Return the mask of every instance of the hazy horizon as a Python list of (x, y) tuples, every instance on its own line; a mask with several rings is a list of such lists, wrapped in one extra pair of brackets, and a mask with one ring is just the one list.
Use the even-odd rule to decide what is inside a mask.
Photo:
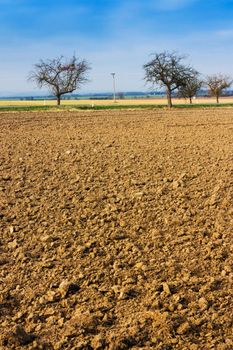
[[(11, 95), (11, 93), (7, 94), (1, 94), (0, 92), (0, 98), (13, 97), (11, 98), (30, 97), (35, 97), (33, 98), (40, 97), (56, 97), (53, 94), (44, 92), (44, 93), (40, 90), (36, 91), (28, 91), (21, 93), (21, 92)], [(66, 96), (71, 95), (89, 96), (98, 95), (112, 95), (114, 91), (108, 90), (110, 91), (81, 91), (79, 90), (72, 93), (66, 94), (68, 95), (64, 95), (60, 98), (66, 98)], [(121, 93), (126, 94), (133, 93), (137, 94), (135, 93), (149, 94), (154, 93), (158, 95), (164, 94), (166, 93), (162, 89), (158, 90), (154, 90), (150, 89), (151, 90), (144, 90), (138, 91), (140, 90), (124, 91), (116, 91), (116, 94)]]

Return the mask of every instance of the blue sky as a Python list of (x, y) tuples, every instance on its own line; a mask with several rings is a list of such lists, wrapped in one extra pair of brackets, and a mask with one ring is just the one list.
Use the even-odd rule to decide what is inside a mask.
[[(150, 58), (151, 53), (166, 50), (175, 50), (182, 54), (188, 55), (187, 62), (191, 64), (204, 75), (221, 72), (233, 76), (233, 0), (146, 0), (120, 0), (116, 1), (106, 0), (66, 0), (0, 0), (0, 95), (12, 95), (20, 93), (38, 94), (39, 90), (27, 81), (27, 77), (34, 64), (41, 59), (53, 58), (60, 55), (71, 56), (74, 52), (81, 58), (85, 58), (90, 62), (92, 69), (89, 74), (90, 82), (81, 88), (80, 92), (112, 91), (112, 81), (111, 72), (116, 72), (116, 85), (118, 91), (135, 90), (147, 90), (143, 78), (144, 73), (142, 67)], [(39, 93), (47, 93), (46, 89)]]

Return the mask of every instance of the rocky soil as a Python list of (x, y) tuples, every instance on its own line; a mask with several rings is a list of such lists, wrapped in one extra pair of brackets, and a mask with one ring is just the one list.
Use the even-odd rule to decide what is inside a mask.
[(233, 109), (132, 111), (0, 113), (0, 222), (1, 226), (0, 247), (0, 349), (55, 350), (123, 350), (128, 349), (233, 350), (233, 261), (232, 257), (233, 237)]

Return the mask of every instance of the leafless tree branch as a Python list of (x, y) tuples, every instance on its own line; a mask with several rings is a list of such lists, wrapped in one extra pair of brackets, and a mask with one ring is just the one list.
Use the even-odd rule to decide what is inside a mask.
[(169, 107), (172, 107), (172, 101), (171, 96), (173, 91), (185, 85), (185, 81), (198, 73), (191, 67), (183, 64), (182, 62), (185, 56), (179, 55), (175, 52), (170, 52), (164, 51), (160, 53), (155, 53), (153, 59), (144, 65), (143, 67), (145, 70), (145, 81), (154, 85), (157, 84), (161, 86), (166, 88), (167, 98)]
[(194, 74), (194, 75), (189, 77), (185, 82), (185, 85), (181, 86), (178, 90), (178, 95), (179, 97), (188, 98), (190, 102), (190, 104), (192, 103), (192, 99), (197, 93), (200, 89), (202, 87), (203, 83), (199, 78), (199, 74)]
[(88, 81), (87, 77), (87, 73), (90, 67), (86, 60), (79, 60), (75, 55), (70, 59), (66, 60), (63, 56), (53, 59), (45, 61), (41, 60), (39, 63), (35, 64), (34, 69), (29, 75), (29, 80), (34, 81), (38, 86), (40, 88), (44, 86), (48, 87), (52, 94), (54, 94), (57, 98), (57, 104), (60, 105), (61, 96), (68, 93), (71, 93), (81, 87), (80, 86)]
[(210, 95), (216, 97), (216, 102), (219, 103), (219, 98), (222, 94), (225, 89), (229, 88), (232, 84), (232, 79), (228, 76), (227, 76), (220, 73), (218, 74), (217, 74), (209, 76), (206, 77), (206, 84), (208, 87)]

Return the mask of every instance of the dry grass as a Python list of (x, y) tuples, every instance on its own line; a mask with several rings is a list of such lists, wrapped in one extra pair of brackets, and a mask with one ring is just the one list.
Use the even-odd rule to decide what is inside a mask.
[[(117, 100), (114, 104), (114, 100), (64, 100), (60, 103), (63, 105), (115, 105), (113, 104), (124, 105), (166, 105), (167, 103), (166, 98), (157, 98), (153, 99), (129, 99)], [(43, 105), (47, 106), (51, 106), (56, 105), (56, 100), (40, 100), (28, 101), (22, 100), (24, 101), (6, 100), (0, 100), (0, 106), (43, 106)], [(193, 100), (193, 104), (207, 104), (216, 103), (215, 98), (198, 98)], [(220, 99), (220, 103), (233, 103), (233, 97), (224, 97)], [(173, 104), (189, 104), (188, 100), (180, 99), (173, 99)]]

